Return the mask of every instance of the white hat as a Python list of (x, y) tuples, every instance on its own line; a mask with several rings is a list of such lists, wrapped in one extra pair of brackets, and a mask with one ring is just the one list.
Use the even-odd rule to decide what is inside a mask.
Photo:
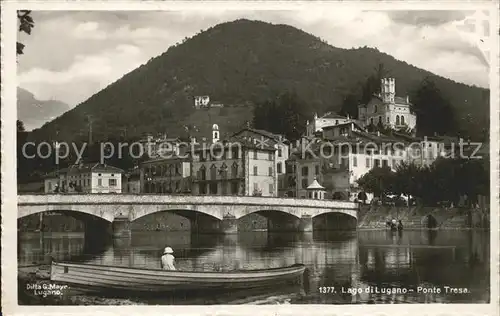
[(164, 253), (171, 254), (169, 253), (173, 253), (173, 249), (171, 247), (167, 247), (164, 249)]

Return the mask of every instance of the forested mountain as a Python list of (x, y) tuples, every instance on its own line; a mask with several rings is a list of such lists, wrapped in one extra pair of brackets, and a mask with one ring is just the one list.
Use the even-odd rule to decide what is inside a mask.
[(17, 111), (18, 119), (22, 121), (26, 130), (30, 130), (41, 127), (45, 123), (51, 121), (58, 116), (70, 109), (69, 105), (63, 102), (56, 100), (37, 100), (32, 93), (22, 88), (17, 88)]
[(88, 114), (92, 117), (93, 135), (95, 140), (124, 135), (129, 138), (139, 136), (146, 132), (166, 132), (171, 135), (180, 135), (186, 132), (184, 125), (195, 125), (209, 130), (205, 125), (214, 123), (213, 118), (208, 122), (205, 115), (194, 109), (193, 95), (209, 95), (211, 99), (239, 107), (223, 108), (224, 116), (214, 116), (222, 131), (239, 129), (246, 121), (251, 121), (252, 106), (287, 90), (293, 90), (303, 100), (308, 112), (339, 111), (346, 95), (358, 89), (368, 77), (374, 73), (379, 65), (383, 64), (388, 76), (396, 78), (397, 95), (412, 97), (421, 82), (428, 76), (432, 78), (442, 95), (450, 102), (462, 129), (474, 137), (480, 135), (482, 128), (487, 128), (489, 120), (489, 90), (465, 85), (434, 75), (371, 48), (343, 49), (330, 46), (318, 38), (288, 25), (275, 25), (257, 21), (237, 20), (212, 27), (177, 45), (170, 47), (166, 52), (127, 74), (70, 111), (35, 131), (31, 136), (38, 139), (53, 139), (56, 134), (63, 140), (86, 139)]

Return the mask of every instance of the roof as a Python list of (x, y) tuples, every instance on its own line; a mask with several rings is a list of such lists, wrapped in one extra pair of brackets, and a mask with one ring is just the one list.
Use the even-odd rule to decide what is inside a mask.
[(316, 177), (313, 182), (305, 189), (308, 190), (324, 190), (325, 188), (318, 183), (316, 179)]
[(232, 137), (235, 136), (239, 135), (244, 132), (247, 131), (255, 133), (263, 136), (273, 140), (277, 142), (283, 142), (287, 141), (285, 137), (282, 135), (273, 133), (265, 130), (247, 127), (233, 134)]
[(75, 164), (67, 168), (67, 172), (70, 173), (76, 173), (97, 172), (112, 172), (121, 173), (125, 172), (122, 169), (112, 166), (106, 164), (102, 164), (98, 162), (96, 163), (85, 163)]
[(339, 127), (346, 126), (352, 124), (356, 125), (359, 129), (364, 131), (366, 129), (363, 127), (357, 122), (353, 120), (351, 121), (335, 125), (333, 125), (322, 127), (323, 130), (331, 129)]
[(147, 160), (142, 162), (141, 165), (143, 164), (147, 164), (161, 162), (165, 162), (177, 160), (181, 161), (186, 160), (188, 160), (188, 157), (180, 157), (176, 155), (172, 155), (171, 157), (163, 157)]
[(398, 104), (410, 105), (412, 103), (408, 102), (407, 103), (407, 98), (396, 96), (395, 97), (395, 103)]
[(328, 112), (326, 113), (322, 116), (319, 118), (324, 118), (341, 119), (349, 119), (346, 117), (341, 115), (334, 112)]
[(232, 136), (218, 142), (216, 146), (211, 142), (196, 143), (188, 148), (186, 152), (191, 152), (193, 148), (195, 152), (203, 150), (210, 150), (210, 148), (217, 149), (227, 148), (228, 149), (232, 148), (237, 147), (236, 143), (243, 148), (250, 148), (268, 151), (275, 151), (276, 149), (273, 144), (270, 144), (264, 141), (255, 140), (257, 141), (248, 139), (244, 137), (238, 136)]
[[(394, 101), (395, 104), (400, 105), (411, 105), (411, 102), (407, 102), (406, 99), (407, 101), (406, 97), (395, 96)], [(371, 102), (375, 99), (379, 101), (378, 104), (391, 104), (387, 102), (383, 102), (383, 98), (382, 100), (381, 96), (377, 95), (374, 94), (369, 102)], [(366, 104), (359, 104), (358, 107), (365, 107), (368, 105)]]

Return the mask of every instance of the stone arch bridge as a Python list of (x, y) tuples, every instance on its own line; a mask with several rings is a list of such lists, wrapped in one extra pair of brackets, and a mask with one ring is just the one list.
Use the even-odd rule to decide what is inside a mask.
[(113, 235), (118, 236), (130, 233), (129, 226), (130, 222), (147, 215), (159, 212), (169, 211), (187, 218), (200, 229), (205, 229), (227, 233), (237, 233), (237, 219), (255, 212), (266, 217), (272, 225), (268, 228), (278, 230), (292, 227), (301, 231), (312, 231), (312, 219), (323, 214), (333, 213), (345, 215), (349, 218), (357, 220), (358, 204), (353, 202), (322, 200), (283, 198), (238, 196), (216, 196), (133, 194), (33, 194), (31, 195), (18, 195), (18, 218), (38, 213), (49, 212), (73, 212), (102, 219), (113, 224)]

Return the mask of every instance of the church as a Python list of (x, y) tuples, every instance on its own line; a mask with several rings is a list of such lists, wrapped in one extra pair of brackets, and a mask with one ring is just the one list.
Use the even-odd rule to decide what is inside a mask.
[(412, 111), (410, 101), (408, 95), (405, 98), (396, 96), (395, 82), (395, 78), (383, 78), (381, 81), (381, 91), (379, 95), (374, 95), (367, 105), (358, 105), (358, 119), (362, 122), (365, 127), (372, 125), (376, 126), (381, 123), (384, 127), (389, 127), (396, 130), (410, 130), (415, 131), (416, 123), (416, 114)]

